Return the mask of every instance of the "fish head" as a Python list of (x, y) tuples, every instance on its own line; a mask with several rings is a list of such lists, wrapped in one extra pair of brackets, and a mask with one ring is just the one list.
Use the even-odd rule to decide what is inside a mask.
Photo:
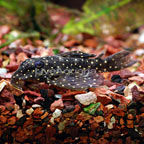
[(29, 59), (28, 59), (22, 62), (19, 67), (14, 73), (12, 76), (11, 80), (11, 84), (16, 87), (21, 89), (21, 87), (25, 84), (23, 83), (27, 81), (31, 82), (35, 82), (37, 81), (41, 82), (44, 81), (44, 77), (42, 76), (46, 75), (46, 67), (45, 60), (41, 58), (31, 58)]

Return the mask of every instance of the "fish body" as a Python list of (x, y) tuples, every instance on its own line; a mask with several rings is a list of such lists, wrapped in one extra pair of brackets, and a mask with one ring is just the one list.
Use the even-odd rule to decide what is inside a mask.
[(96, 55), (90, 54), (85, 53), (77, 51), (71, 51), (73, 52), (69, 52), (58, 55), (36, 58), (31, 58), (26, 60), (19, 66), (18, 70), (14, 73), (12, 77), (11, 82), (14, 86), (19, 88), (21, 87), (20, 82), (23, 81), (32, 81), (45, 82), (49, 84), (64, 88), (77, 90), (78, 89), (85, 89), (100, 86), (103, 82), (103, 77), (99, 74), (102, 72), (114, 71), (131, 66), (132, 65), (136, 62), (130, 59), (128, 51), (122, 51), (113, 55), (110, 56), (104, 59), (101, 59), (102, 55), (96, 57)]

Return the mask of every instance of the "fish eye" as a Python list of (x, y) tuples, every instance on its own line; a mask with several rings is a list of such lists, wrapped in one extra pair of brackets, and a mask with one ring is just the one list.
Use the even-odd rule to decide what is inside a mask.
[(36, 62), (35, 63), (35, 67), (40, 68), (44, 67), (44, 62), (42, 61), (38, 61)]

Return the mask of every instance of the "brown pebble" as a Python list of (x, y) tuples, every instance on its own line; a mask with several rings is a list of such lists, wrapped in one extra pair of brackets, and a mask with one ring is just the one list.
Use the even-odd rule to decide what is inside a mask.
[(4, 112), (5, 110), (5, 106), (1, 105), (0, 106), (0, 113)]
[(48, 116), (48, 112), (45, 112), (41, 117), (41, 119), (43, 119), (47, 117)]
[(127, 124), (130, 125), (128, 124), (133, 124), (133, 120), (127, 120)]
[(6, 103), (6, 105), (5, 105), (8, 110), (10, 111), (14, 109), (14, 105), (11, 103)]
[(10, 117), (8, 120), (8, 124), (10, 125), (14, 125), (16, 121), (16, 117), (14, 116)]
[(132, 114), (128, 114), (127, 118), (131, 120), (134, 119), (133, 115)]
[(56, 110), (54, 109), (58, 109), (56, 108), (60, 109), (64, 107), (63, 100), (61, 99), (57, 100), (56, 100), (51, 104), (50, 109), (52, 112)]
[(7, 119), (7, 118), (2, 115), (0, 115), (0, 124), (2, 124), (6, 123)]
[(104, 122), (104, 118), (101, 116), (96, 116), (98, 117), (94, 117), (94, 120), (98, 123), (102, 122), (103, 120)]
[(36, 108), (33, 113), (33, 116), (41, 116), (42, 115), (44, 111), (43, 112), (42, 108)]

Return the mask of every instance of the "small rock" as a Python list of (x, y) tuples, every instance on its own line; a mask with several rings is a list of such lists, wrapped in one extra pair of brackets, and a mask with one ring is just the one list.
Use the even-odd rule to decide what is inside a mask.
[(115, 89), (114, 93), (115, 92), (119, 94), (124, 95), (124, 92), (123, 92), (125, 88), (125, 86), (123, 85), (119, 86)]
[(128, 114), (127, 117), (130, 121), (131, 120), (135, 118), (134, 117), (132, 114)]
[(93, 92), (89, 92), (85, 94), (81, 94), (75, 95), (75, 97), (80, 103), (84, 105), (88, 105), (92, 103), (95, 103), (97, 101), (97, 97), (95, 93)]
[(109, 92), (107, 87), (99, 87), (94, 90), (96, 91), (94, 91), (97, 97), (97, 102), (100, 102), (104, 105), (109, 104), (112, 100), (110, 96), (109, 97)]
[(81, 107), (77, 104), (76, 103), (74, 112), (79, 112), (81, 109)]
[(26, 114), (30, 116), (33, 112), (35, 110), (32, 108), (30, 108), (26, 110)]
[(7, 118), (2, 115), (0, 115), (0, 124), (2, 124), (6, 123), (7, 119)]
[(10, 111), (14, 109), (14, 105), (10, 103), (6, 103), (6, 105), (5, 105), (8, 110)]
[(14, 104), (14, 110), (16, 111), (20, 109), (20, 106), (18, 104)]
[(25, 115), (16, 121), (16, 125), (21, 126), (23, 125), (26, 120), (26, 115)]
[(98, 117), (94, 117), (94, 120), (98, 123), (102, 122), (103, 120), (104, 122), (104, 118), (101, 116), (96, 116)]
[(144, 43), (144, 32), (142, 32), (139, 37), (138, 40), (140, 43)]
[(38, 104), (34, 104), (33, 103), (32, 108), (37, 108), (42, 106)]
[(113, 123), (113, 125), (116, 121), (114, 116), (112, 116), (111, 119), (111, 123)]
[(69, 112), (74, 111), (75, 107), (74, 105), (69, 105), (65, 106), (65, 109), (63, 109), (67, 112)]
[(38, 97), (34, 99), (34, 102), (38, 104), (41, 104), (44, 100), (44, 98), (42, 97)]
[(114, 82), (121, 83), (122, 81), (122, 77), (121, 79), (120, 75), (114, 75), (111, 77), (111, 81)]
[(131, 83), (127, 86), (126, 87), (124, 91), (124, 95), (126, 99), (131, 100), (132, 100), (132, 90), (131, 90), (135, 85), (139, 90), (139, 85), (136, 84), (136, 82), (133, 82)]
[(53, 113), (52, 115), (54, 119), (55, 118), (56, 118), (60, 116), (62, 112), (60, 109), (56, 109)]
[(55, 111), (58, 107), (60, 109), (64, 107), (64, 105), (62, 99), (60, 99), (55, 101), (51, 104), (50, 109), (51, 111)]
[(92, 115), (94, 115), (96, 111), (99, 107), (101, 104), (99, 101), (98, 103), (92, 104), (91, 104), (88, 106), (84, 108), (84, 112), (88, 113)]
[(5, 106), (1, 105), (0, 106), (0, 113), (4, 112), (5, 110)]
[(139, 49), (135, 51), (135, 54), (138, 56), (142, 56), (144, 53), (144, 49)]
[(16, 117), (20, 119), (22, 116), (23, 118), (23, 115), (22, 110), (18, 110), (16, 116)]
[(53, 125), (54, 123), (54, 119), (59, 117), (61, 115), (62, 111), (60, 109), (56, 109), (53, 113), (51, 118), (50, 121)]
[(113, 123), (109, 123), (108, 125), (108, 129), (113, 129)]
[(0, 83), (0, 93), (7, 84), (5, 81), (6, 80), (1, 80)]
[(65, 119), (64, 121), (60, 122), (58, 126), (59, 131), (63, 131), (65, 128), (65, 126), (67, 122)]
[(115, 107), (114, 106), (113, 104), (109, 104), (105, 106), (109, 111), (111, 109)]
[(16, 117), (14, 116), (10, 117), (8, 120), (8, 124), (10, 125), (14, 125), (16, 121)]
[(19, 65), (17, 64), (10, 64), (5, 67), (10, 71), (16, 71), (18, 69)]
[(34, 91), (26, 90), (28, 91), (24, 91), (24, 94), (29, 96), (40, 97), (41, 95), (41, 94)]
[(43, 119), (47, 117), (48, 116), (48, 112), (45, 112), (41, 117), (41, 119)]
[[(47, 86), (48, 85), (42, 85), (43, 90), (42, 88), (40, 91), (40, 92), (43, 98), (47, 99), (48, 97), (52, 97), (54, 95), (54, 91), (52, 89), (48, 89)], [(45, 89), (44, 90), (44, 88), (45, 88)]]
[(141, 99), (140, 93), (137, 87), (135, 86), (131, 89), (132, 95), (132, 100), (136, 102), (140, 101)]
[(45, 111), (41, 109), (43, 108), (36, 108), (33, 113), (34, 118), (40, 118), (40, 117), (44, 112)]
[(58, 99), (62, 98), (62, 95), (58, 94), (55, 94), (54, 97)]
[(0, 68), (0, 74), (6, 74), (7, 73), (7, 69), (5, 68)]
[(88, 39), (84, 41), (84, 45), (88, 47), (91, 47), (96, 48), (96, 47), (98, 44), (97, 40), (95, 39)]

